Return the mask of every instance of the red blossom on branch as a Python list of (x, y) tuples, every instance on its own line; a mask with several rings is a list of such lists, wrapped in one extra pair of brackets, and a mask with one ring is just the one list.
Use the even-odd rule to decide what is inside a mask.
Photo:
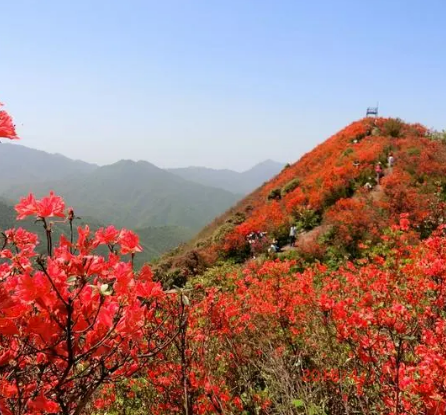
[(138, 235), (133, 232), (129, 230), (124, 229), (119, 233), (118, 242), (121, 246), (121, 255), (130, 254), (134, 254), (142, 251), (142, 247), (139, 243), (139, 239)]
[(66, 415), (80, 415), (101, 385), (131, 376), (171, 344), (177, 335), (184, 308), (179, 311), (175, 296), (167, 296), (159, 282), (152, 281), (150, 268), (144, 267), (139, 278), (129, 262), (125, 262), (113, 251), (107, 258), (94, 251), (98, 245), (120, 242), (123, 253), (136, 253), (141, 251), (137, 236), (131, 231), (119, 231), (111, 227), (91, 233), (88, 227), (78, 229), (77, 242), (71, 234), (70, 243), (66, 237), (61, 238), (61, 243), (53, 249), (50, 228), (45, 219), (52, 217), (64, 217), (65, 204), (62, 198), (52, 193), (38, 200), (31, 195), (22, 199), (16, 207), (20, 220), (32, 215), (42, 221), (47, 235), (48, 253), (45, 257), (35, 252), (37, 236), (21, 228), (4, 231), (4, 244), (0, 252), (0, 412), (9, 415), (58, 413)]
[[(7, 138), (12, 140), (19, 139), (19, 138), (16, 133), (15, 129), (15, 125), (14, 125), (11, 117), (6, 111), (2, 110), (0, 110), (0, 138)], [(0, 107), (4, 105), (0, 103)]]
[(19, 203), (15, 207), (15, 209), (18, 213), (17, 219), (19, 220), (24, 219), (29, 216), (34, 216), (41, 219), (52, 217), (58, 217), (65, 218), (65, 204), (63, 200), (60, 196), (57, 196), (51, 191), (48, 196), (44, 197), (39, 200), (35, 199), (34, 195), (30, 194), (26, 197), (22, 198)]

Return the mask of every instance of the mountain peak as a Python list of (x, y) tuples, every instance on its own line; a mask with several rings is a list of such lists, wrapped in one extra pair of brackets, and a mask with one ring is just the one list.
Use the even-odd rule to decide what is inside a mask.
[(268, 172), (272, 170), (276, 172), (277, 173), (283, 168), (285, 164), (283, 163), (277, 162), (271, 159), (267, 159), (263, 161), (258, 163), (246, 171), (244, 173), (249, 172), (257, 170), (267, 170)]
[(275, 165), (279, 164), (283, 166), (285, 164), (275, 161), (271, 159), (267, 159), (263, 161), (256, 164), (254, 167), (256, 166), (265, 165)]

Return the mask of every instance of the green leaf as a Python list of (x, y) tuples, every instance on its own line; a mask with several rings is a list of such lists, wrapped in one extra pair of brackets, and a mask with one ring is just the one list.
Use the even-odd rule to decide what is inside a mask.
[(305, 406), (305, 404), (303, 400), (299, 399), (294, 399), (293, 401), (292, 399), (292, 403), (296, 408), (300, 408)]
[(77, 280), (77, 276), (72, 276), (68, 278), (66, 282), (68, 283), (66, 284), (72, 284), (76, 282)]

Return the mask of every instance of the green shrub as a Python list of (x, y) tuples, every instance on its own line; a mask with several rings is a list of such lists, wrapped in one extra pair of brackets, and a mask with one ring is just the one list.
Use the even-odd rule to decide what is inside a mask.
[(280, 200), (281, 198), (281, 189), (279, 188), (278, 188), (271, 190), (271, 191), (268, 196), (268, 200)]
[(165, 289), (169, 289), (175, 286), (176, 287), (184, 287), (187, 281), (187, 277), (181, 268), (174, 268), (164, 276), (163, 281), (162, 279), (163, 286)]
[(318, 226), (321, 222), (321, 217), (319, 213), (312, 209), (303, 208), (297, 212), (296, 217), (296, 226), (299, 231), (308, 231)]
[(246, 242), (241, 248), (235, 248), (231, 249), (228, 251), (221, 251), (220, 254), (220, 258), (225, 261), (230, 261), (235, 264), (243, 263), (244, 262), (251, 257), (251, 249), (250, 244)]
[(297, 178), (295, 178), (287, 183), (282, 189), (282, 196), (283, 196), (291, 192), (296, 189), (299, 185), (300, 184), (300, 180)]
[(442, 130), (444, 131), (434, 131), (430, 132), (429, 137), (429, 138), (433, 140), (438, 141), (446, 142), (446, 130)]
[(222, 286), (226, 289), (232, 289), (236, 288), (236, 286), (233, 279), (224, 278), (225, 275), (236, 273), (234, 272), (240, 273), (240, 267), (230, 262), (220, 262), (212, 267), (208, 269), (201, 275), (196, 276), (189, 281), (189, 287), (192, 288), (194, 284), (198, 283), (205, 287), (222, 287)]
[(243, 223), (246, 219), (246, 215), (242, 212), (237, 212), (225, 222), (230, 223), (237, 225)]
[(274, 230), (271, 234), (272, 239), (277, 239), (278, 243), (279, 246), (283, 246), (287, 244), (289, 240), (289, 231), (290, 229), (288, 225), (282, 225), (278, 227), (274, 229)]
[(347, 148), (342, 154), (342, 156), (346, 157), (347, 156), (353, 153), (355, 151), (351, 148)]
[(234, 224), (230, 223), (225, 223), (217, 229), (214, 233), (212, 237), (214, 243), (219, 243), (223, 241), (225, 236), (234, 229)]
[(355, 183), (355, 188), (357, 189), (361, 188), (368, 182), (372, 184), (374, 187), (376, 184), (376, 174), (373, 170), (372, 168), (367, 168), (360, 172), (359, 176), (356, 178)]
[(419, 156), (421, 153), (420, 149), (416, 147), (412, 147), (407, 150), (408, 155), (413, 156)]
[[(211, 245), (213, 242), (212, 236), (208, 236), (208, 237), (199, 240), (195, 243), (195, 247), (198, 248), (205, 247)], [(184, 246), (186, 245), (185, 243)]]
[(395, 119), (391, 118), (391, 119), (386, 120), (383, 126), (385, 134), (390, 136), (393, 137), (397, 137), (401, 136), (402, 131), (404, 124), (401, 119), (397, 118)]
[(326, 193), (324, 199), (324, 207), (327, 208), (335, 204), (339, 199), (344, 198), (348, 198), (353, 197), (355, 184), (353, 180), (346, 184), (348, 185), (337, 187), (339, 188), (333, 189), (330, 193)]

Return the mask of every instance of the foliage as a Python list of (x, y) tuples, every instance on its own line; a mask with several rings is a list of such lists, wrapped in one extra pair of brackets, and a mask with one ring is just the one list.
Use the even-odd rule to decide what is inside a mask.
[[(143, 254), (139, 255), (135, 259), (135, 268), (140, 269), (148, 260), (153, 260), (168, 251), (173, 249), (189, 239), (194, 235), (189, 229), (175, 226), (166, 226), (162, 227), (152, 227), (134, 230), (139, 235), (142, 247), (144, 248)], [(8, 203), (0, 201), (0, 229), (8, 229), (15, 226), (15, 213), (13, 208)], [(29, 219), (22, 222), (23, 228), (38, 235), (40, 240), (45, 239), (45, 232), (40, 223), (36, 223)], [(58, 240), (62, 234), (68, 235), (69, 231), (69, 224), (65, 222), (57, 222), (53, 223), (52, 230), (53, 239)], [(104, 226), (91, 218), (77, 218), (77, 224), (83, 226), (88, 224), (91, 231), (95, 231)], [(36, 250), (39, 254), (45, 253), (45, 247), (41, 245), (37, 245)], [(107, 250), (99, 249), (99, 253), (104, 254)]]
[(420, 149), (416, 147), (412, 147), (407, 150), (408, 155), (413, 156), (419, 156), (421, 153)]
[(121, 406), (137, 401), (149, 412), (204, 414), (223, 413), (295, 414), (308, 413), (434, 414), (444, 412), (446, 401), (443, 385), (446, 369), (445, 331), (446, 315), (443, 306), (446, 294), (444, 287), (446, 244), (443, 229), (417, 247), (409, 243), (414, 237), (407, 216), (402, 215), (399, 224), (393, 227), (376, 246), (365, 252), (366, 259), (355, 263), (347, 262), (336, 271), (329, 271), (325, 266), (317, 264), (297, 273), (294, 261), (251, 261), (239, 270), (226, 264), (189, 283), (191, 307), (186, 330), (181, 341), (164, 353), (165, 360), (148, 369), (145, 381), (123, 396)]
[(271, 190), (271, 191), (268, 195), (268, 200), (274, 200), (281, 199), (281, 189), (279, 188), (278, 188)]
[(238, 225), (242, 223), (246, 220), (246, 214), (242, 212), (237, 212), (226, 222), (230, 223), (234, 223), (232, 224)]
[(299, 231), (308, 231), (314, 228), (319, 225), (321, 221), (321, 217), (315, 210), (307, 208), (302, 208), (298, 210), (295, 216), (296, 222), (296, 226)]
[(241, 197), (224, 190), (205, 186), (184, 180), (147, 162), (135, 162), (128, 160), (122, 160), (111, 165), (98, 167), (92, 171), (72, 177), (38, 183), (16, 185), (5, 194), (9, 199), (15, 199), (32, 191), (38, 197), (48, 194), (52, 190), (63, 197), (70, 205), (75, 206), (79, 216), (83, 217), (87, 215), (99, 219), (104, 223), (113, 223), (118, 226), (134, 229), (163, 226), (176, 226), (189, 228), (192, 232), (200, 229), (217, 215), (222, 213)]
[(225, 224), (218, 228), (213, 236), (213, 240), (217, 243), (222, 242), (227, 234), (234, 230), (234, 224), (230, 223), (225, 223)]
[[(173, 288), (165, 291), (148, 266), (134, 272), (134, 257), (143, 249), (135, 232), (108, 227), (92, 231), (85, 225), (73, 231), (74, 213), (54, 192), (38, 200), (31, 194), (16, 205), (19, 220), (32, 216), (44, 230), (45, 252), (37, 254), (38, 236), (21, 228), (3, 231), (0, 255), (0, 413), (10, 415), (61, 413), (65, 415), (98, 414), (259, 414), (369, 414), (430, 415), (446, 413), (446, 395), (444, 384), (446, 373), (446, 239), (444, 185), (446, 151), (441, 141), (427, 139), (425, 129), (418, 125), (402, 125), (397, 136), (391, 138), (397, 164), (382, 180), (379, 189), (338, 196), (327, 206), (327, 195), (342, 195), (342, 187), (349, 188), (389, 151), (389, 137), (367, 135), (371, 120), (363, 120), (348, 127), (260, 189), (236, 209), (247, 213), (242, 222), (222, 221), (228, 228), (220, 237), (201, 246), (169, 256), (169, 263), (158, 265)], [(267, 231), (272, 236), (284, 235), (293, 216), (298, 213), (304, 233), (291, 260), (282, 255), (273, 261), (261, 256), (253, 261), (246, 237), (251, 232)], [(298, 176), (302, 184), (279, 200), (265, 201), (272, 190), (279, 189)], [(70, 231), (55, 244), (53, 227), (63, 221)], [(349, 163), (353, 153), (343, 155), (346, 146), (355, 145), (354, 157), (360, 160), (359, 168)], [(384, 131), (387, 119), (375, 119), (376, 128)], [(408, 151), (417, 143), (422, 150), (418, 155)], [(360, 143), (352, 143), (352, 137), (363, 137)]]
[[(305, 208), (318, 213), (321, 222), (315, 226), (334, 226), (334, 232), (340, 231), (339, 235), (328, 240), (323, 250), (345, 256), (357, 256), (362, 252), (356, 248), (363, 238), (371, 237), (375, 241), (377, 229), (393, 225), (396, 217), (401, 213), (409, 213), (414, 226), (422, 231), (422, 236), (426, 238), (438, 223), (438, 207), (435, 182), (446, 174), (446, 142), (431, 139), (426, 128), (418, 124), (407, 124), (398, 119), (378, 118), (366, 118), (351, 124), (315, 148), (237, 205), (237, 210), (246, 212), (246, 220), (234, 228), (218, 246), (202, 245), (202, 251), (237, 252), (248, 233), (255, 231), (267, 231), (269, 235), (280, 234)], [(385, 175), (378, 188), (376, 183), (375, 164), (380, 161), (386, 168), (390, 151), (396, 160), (392, 170), (385, 169)], [(350, 232), (341, 224), (343, 216), (350, 218), (352, 228)], [(300, 184), (291, 191), (284, 191), (287, 185), (298, 179)], [(322, 252), (314, 241), (312, 250), (318, 257)], [(341, 210), (336, 203), (351, 199), (352, 203), (343, 205)], [(216, 228), (226, 221), (224, 216), (215, 222)], [(278, 195), (278, 189), (282, 189), (281, 199), (267, 199)], [(367, 192), (364, 187), (369, 182), (373, 189)], [(373, 221), (369, 230), (367, 220)], [(365, 206), (365, 212), (361, 211), (359, 206)], [(421, 150), (414, 154), (413, 147)]]
[(431, 131), (428, 136), (433, 140), (444, 141), (446, 141), (446, 131), (444, 130), (440, 131)]
[(299, 186), (300, 182), (301, 181), (297, 178), (291, 180), (286, 184), (284, 186), (281, 192), (282, 196), (283, 196), (293, 191)]
[(404, 126), (403, 122), (399, 119), (395, 119), (389, 119), (384, 122), (383, 126), (384, 132), (385, 134), (395, 138), (400, 136), (402, 132)]
[[(171, 310), (170, 300), (163, 291), (160, 284), (153, 281), (150, 269), (145, 267), (136, 275), (132, 269), (133, 258), (141, 249), (137, 235), (127, 230), (119, 231), (113, 227), (102, 228), (92, 234), (88, 226), (77, 228), (78, 236), (75, 242), (73, 232), (68, 239), (62, 236), (58, 245), (53, 244), (52, 225), (57, 220), (67, 220), (71, 229), (75, 217), (72, 209), (65, 210), (64, 200), (52, 193), (41, 199), (35, 199), (31, 193), (16, 206), (19, 220), (31, 216), (43, 225), (46, 236), (46, 255), (38, 255), (35, 251), (38, 241), (37, 236), (21, 228), (4, 230), (0, 267), (0, 341), (2, 353), (0, 359), (0, 411), (4, 414), (46, 413), (81, 414), (100, 386), (133, 375), (173, 341), (182, 317)], [(102, 245), (110, 251), (108, 258), (94, 253)], [(122, 262), (121, 255), (130, 255), (130, 262)]]

